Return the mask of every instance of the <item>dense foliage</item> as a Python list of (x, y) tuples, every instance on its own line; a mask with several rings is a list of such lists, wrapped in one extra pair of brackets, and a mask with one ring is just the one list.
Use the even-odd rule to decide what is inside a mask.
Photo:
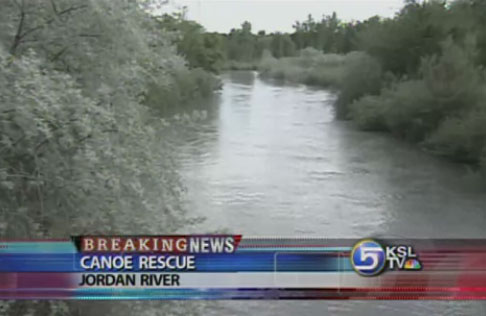
[(149, 119), (156, 121), (150, 114), (150, 108), (143, 105), (149, 87), (153, 85), (163, 88), (177, 82), (176, 74), (186, 69), (184, 60), (176, 55), (166, 36), (136, 2), (128, 0), (112, 1), (57, 1), (25, 2), (8, 1), (2, 9), (0, 35), (2, 46), (0, 52), (1, 112), (1, 192), (2, 222), (7, 223), (1, 233), (13, 237), (52, 234), (58, 236), (76, 233), (130, 231), (158, 229), (149, 223), (136, 222), (152, 216), (125, 217), (135, 211), (143, 213), (164, 214), (159, 224), (169, 221), (167, 227), (176, 228), (179, 214), (177, 177), (171, 171), (169, 158), (164, 152), (164, 144), (160, 139), (162, 123), (148, 124)]
[(183, 16), (175, 14), (173, 15), (164, 14), (164, 15), (156, 18), (156, 20), (163, 29), (174, 33), (173, 41), (176, 46), (179, 53), (185, 57), (188, 63), (191, 68), (201, 68), (208, 71), (216, 73), (220, 70), (225, 57), (224, 53), (223, 40), (222, 35), (211, 33), (207, 33), (201, 25), (195, 22), (184, 19)]
[[(486, 4), (482, 1), (463, 0), (447, 5), (441, 2), (433, 1), (420, 4), (410, 0), (396, 17), (376, 24), (361, 33), (361, 49), (368, 53), (382, 68), (381, 83), (382, 89), (378, 94), (375, 88), (362, 90), (358, 97), (337, 103), (338, 107), (344, 107), (344, 115), (356, 121), (360, 127), (373, 130), (385, 130), (411, 141), (419, 143), (426, 149), (435, 153), (447, 156), (455, 160), (473, 163), (483, 163), (486, 152), (486, 122), (484, 114), (486, 110), (485, 98), (486, 86), (484, 67), (486, 59), (485, 29)], [(343, 91), (355, 90), (351, 81), (343, 80)], [(357, 73), (361, 73), (372, 61), (353, 67)], [(362, 83), (368, 81), (363, 78)]]
[[(295, 23), (293, 34), (254, 32), (249, 21), (227, 34), (206, 33), (201, 26), (177, 16), (152, 17), (146, 10), (153, 4), (148, 0), (48, 0), (42, 1), (2, 0), (0, 17), (0, 238), (65, 237), (72, 234), (173, 232), (189, 222), (179, 200), (183, 190), (175, 170), (170, 146), (162, 137), (170, 126), (167, 121), (154, 114), (210, 95), (219, 84), (209, 72), (216, 73), (223, 68), (255, 68), (259, 63), (262, 75), (316, 85), (338, 87), (340, 91), (336, 107), (337, 117), (354, 120), (362, 129), (385, 131), (419, 144), (428, 150), (464, 162), (486, 164), (486, 2), (482, 0), (458, 0), (448, 4), (443, 1), (407, 1), (403, 9), (390, 19), (371, 18), (366, 21), (343, 23), (335, 14), (323, 16), (318, 22), (310, 15), (306, 21)], [(36, 311), (44, 315), (62, 315), (75, 305), (46, 303)], [(17, 315), (33, 313), (34, 304), (15, 303), (7, 305), (5, 314)], [(108, 311), (100, 309), (104, 316)]]
[(252, 31), (252, 25), (248, 22), (244, 22), (240, 29), (233, 29), (227, 34), (221, 34), (222, 38), (225, 58), (226, 62), (224, 68), (231, 69), (256, 69), (259, 62), (265, 55), (266, 51), (273, 57), (278, 58), (296, 56), (297, 52), (295, 44), (290, 35), (278, 32), (267, 35), (265, 31), (259, 31), (256, 35)]
[[(200, 69), (190, 69), (171, 43), (175, 35), (161, 28), (157, 20), (146, 13), (143, 7), (151, 3), (128, 0), (56, 0), (44, 1), (6, 0), (1, 3), (0, 21), (0, 238), (66, 237), (77, 234), (111, 234), (170, 233), (189, 223), (179, 200), (183, 191), (171, 155), (172, 147), (162, 139), (169, 122), (152, 114), (169, 96), (173, 107), (193, 97), (208, 94), (212, 87), (208, 82), (212, 76)], [(79, 305), (46, 302), (37, 306), (32, 303), (16, 302), (1, 306), (3, 315), (47, 315), (84, 314)], [(89, 315), (116, 313), (111, 305), (105, 304)], [(118, 306), (130, 314), (138, 305)], [(167, 312), (178, 314), (171, 307), (165, 306)], [(136, 314), (149, 313), (150, 309), (146, 308)]]
[[(374, 17), (362, 22), (342, 23), (335, 14), (326, 16), (318, 23), (310, 15), (306, 22), (294, 24), (295, 32), (290, 35), (296, 49), (300, 50), (296, 57), (288, 57), (277, 59), (274, 53), (267, 54), (260, 64), (261, 75), (299, 82), (339, 87), (339, 97), (336, 103), (336, 114), (338, 118), (354, 120), (362, 129), (388, 131), (398, 136), (420, 144), (427, 150), (460, 161), (485, 164), (486, 160), (486, 106), (485, 100), (486, 86), (485, 72), (486, 60), (486, 2), (481, 0), (457, 0), (451, 3), (443, 1), (430, 1), (422, 2), (407, 0), (404, 7), (393, 18), (385, 19)], [(326, 60), (340, 60), (340, 63), (325, 63)]]
[(291, 34), (277, 32), (268, 34), (264, 31), (260, 31), (256, 33), (252, 32), (252, 25), (248, 22), (244, 22), (239, 29), (233, 29), (227, 34), (222, 34), (223, 38), (223, 42), (226, 54), (227, 64), (240, 65), (251, 65), (254, 69), (261, 58), (265, 56), (265, 51), (275, 58), (293, 57), (299, 55), (299, 51), (308, 48), (312, 48), (316, 51), (327, 53), (348, 53), (355, 49), (356, 35), (358, 30), (362, 28), (361, 23), (344, 23), (338, 19), (335, 13), (330, 16), (325, 16), (317, 23), (310, 14), (306, 21), (302, 22), (297, 22), (294, 26), (295, 32)]

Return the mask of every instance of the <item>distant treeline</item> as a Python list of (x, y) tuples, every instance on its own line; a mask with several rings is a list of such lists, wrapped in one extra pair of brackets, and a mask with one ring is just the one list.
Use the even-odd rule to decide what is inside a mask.
[(356, 36), (359, 30), (364, 29), (369, 22), (361, 23), (344, 23), (338, 19), (335, 13), (329, 16), (324, 16), (320, 21), (316, 21), (310, 14), (306, 22), (296, 22), (294, 26), (295, 32), (291, 34), (277, 32), (268, 34), (264, 31), (254, 32), (251, 23), (245, 21), (240, 28), (232, 29), (228, 34), (214, 33), (206, 33), (202, 26), (193, 21), (184, 20), (180, 15), (165, 15), (158, 18), (162, 26), (168, 30), (179, 31), (180, 36), (174, 39), (178, 46), (179, 52), (185, 56), (193, 67), (201, 67), (207, 70), (216, 71), (229, 64), (244, 66), (245, 64), (254, 67), (263, 56), (265, 52), (276, 58), (296, 56), (302, 48), (312, 47), (326, 53), (346, 53), (357, 49)]
[[(266, 56), (260, 64), (260, 72), (264, 75), (325, 86), (338, 87), (339, 97), (335, 105), (337, 118), (353, 120), (361, 129), (389, 132), (399, 137), (418, 144), (427, 151), (461, 162), (480, 164), (486, 169), (486, 0), (459, 0), (447, 4), (443, 1), (429, 1), (422, 3), (408, 0), (394, 18), (385, 19), (373, 18), (361, 23), (340, 24), (327, 46), (318, 41), (295, 56), (277, 59)], [(306, 33), (309, 38), (318, 38), (317, 32)], [(348, 39), (344, 42), (341, 34), (348, 34)], [(337, 45), (342, 42), (349, 43), (343, 46)]]
[(262, 30), (255, 33), (250, 22), (244, 22), (240, 28), (233, 29), (227, 34), (205, 32), (202, 26), (194, 22), (183, 19), (181, 15), (165, 15), (158, 18), (163, 27), (172, 31), (179, 31), (180, 36), (174, 39), (181, 54), (185, 55), (191, 65), (213, 71), (219, 70), (225, 61), (250, 62), (260, 61), (266, 51), (272, 56), (276, 58), (297, 56), (302, 49), (313, 48), (324, 53), (345, 54), (354, 51), (363, 51), (380, 60), (385, 71), (390, 71), (398, 74), (413, 73), (418, 70), (423, 56), (437, 54), (441, 49), (440, 43), (450, 36), (455, 42), (467, 39), (467, 35), (473, 35), (479, 53), (477, 61), (484, 66), (486, 62), (486, 30), (484, 26), (486, 19), (484, 9), (486, 2), (482, 0), (457, 0), (450, 4), (445, 1), (428, 1), (421, 3), (415, 0), (405, 0), (405, 6), (395, 17), (386, 19), (376, 16), (363, 21), (345, 22), (339, 19), (336, 13), (316, 19), (311, 15), (304, 21), (293, 24), (294, 33), (268, 33)]
[(354, 120), (359, 127), (368, 130), (388, 131), (398, 136), (419, 144), (427, 150), (462, 162), (486, 164), (486, 84), (484, 68), (486, 64), (486, 0), (426, 1), (406, 0), (402, 9), (392, 18), (371, 17), (365, 21), (342, 22), (336, 14), (324, 15), (319, 21), (309, 15), (306, 21), (296, 22), (292, 33), (277, 33), (253, 32), (250, 22), (244, 22), (240, 28), (231, 30), (228, 34), (207, 33), (197, 24), (172, 17), (163, 18), (164, 24), (183, 31), (177, 46), (181, 54), (185, 55), (191, 67), (199, 67), (216, 72), (223, 68), (236, 69), (258, 69), (261, 75), (311, 84), (338, 88), (339, 98), (336, 104), (337, 118)]

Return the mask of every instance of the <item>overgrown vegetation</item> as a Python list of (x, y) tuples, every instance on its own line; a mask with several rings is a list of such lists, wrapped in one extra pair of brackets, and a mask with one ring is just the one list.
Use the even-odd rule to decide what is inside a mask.
[(295, 32), (289, 36), (299, 52), (294, 56), (277, 59), (270, 49), (263, 58), (259, 67), (262, 75), (296, 82), (339, 87), (339, 97), (336, 103), (336, 117), (343, 119), (353, 119), (362, 129), (388, 132), (421, 145), (424, 149), (459, 161), (485, 164), (486, 142), (485, 98), (486, 90), (485, 70), (486, 62), (486, 2), (479, 0), (457, 0), (448, 4), (444, 1), (430, 1), (422, 2), (407, 0), (403, 9), (393, 18), (385, 19), (374, 17), (362, 22), (342, 23), (335, 14), (323, 17), (318, 23), (311, 16), (304, 22), (295, 24)]
[[(486, 165), (486, 2), (482, 0), (430, 1), (422, 2), (407, 0), (404, 8), (392, 19), (371, 18), (366, 21), (343, 23), (334, 13), (316, 22), (311, 15), (305, 22), (295, 23), (293, 34), (254, 32), (248, 22), (226, 34), (206, 33), (200, 25), (177, 16), (154, 17), (147, 13), (152, 3), (148, 0), (48, 0), (44, 1), (2, 0), (0, 17), (0, 238), (16, 238), (65, 237), (74, 234), (171, 233), (189, 222), (180, 202), (182, 188), (171, 155), (171, 147), (163, 138), (169, 123), (158, 114), (208, 96), (219, 86), (213, 74), (225, 68), (258, 68), (264, 76), (340, 89), (336, 111), (338, 118), (353, 119), (362, 129), (385, 131), (419, 144), (429, 151), (463, 162)], [(72, 305), (46, 303), (38, 314), (65, 315)], [(15, 303), (7, 306), (6, 315), (28, 314), (34, 309), (32, 304)]]
[(285, 57), (277, 60), (270, 52), (265, 53), (258, 68), (261, 75), (287, 81), (296, 82), (326, 87), (338, 86), (342, 79), (344, 73), (343, 71), (345, 63), (348, 58), (347, 56), (332, 54), (325, 55), (313, 48), (306, 48), (300, 52), (299, 56), (293, 57)]
[[(61, 0), (29, 4), (25, 1), (7, 1), (2, 8), (1, 19), (0, 81), (2, 90), (0, 118), (1, 142), (1, 195), (2, 223), (6, 223), (1, 231), (3, 237), (66, 236), (70, 234), (149, 231), (164, 227), (171, 230), (182, 224), (183, 215), (178, 203), (180, 187), (162, 138), (163, 120), (152, 115), (151, 107), (158, 107), (170, 93), (174, 105), (193, 97), (209, 93), (212, 87), (208, 87), (202, 70), (188, 70), (183, 59), (177, 55), (170, 42), (171, 35), (161, 30), (154, 19), (144, 12), (140, 4), (129, 0), (109, 1), (89, 1)], [(154, 215), (160, 219), (155, 228), (151, 219)], [(158, 90), (158, 99), (151, 95), (151, 89)], [(133, 217), (134, 210), (146, 215)]]
[(174, 35), (172, 41), (176, 46), (178, 53), (182, 55), (187, 61), (190, 68), (201, 68), (210, 72), (217, 73), (221, 70), (225, 56), (223, 39), (222, 35), (211, 33), (207, 33), (201, 25), (193, 21), (186, 20), (181, 14), (177, 14), (171, 15), (165, 14), (155, 19), (162, 29), (172, 32)]
[[(486, 149), (486, 118), (483, 114), (486, 110), (484, 100), (486, 89), (484, 66), (486, 51), (484, 44), (486, 7), (484, 2), (476, 1), (457, 1), (448, 6), (437, 1), (420, 4), (410, 1), (395, 18), (375, 24), (361, 34), (362, 49), (381, 65), (381, 90), (377, 93), (376, 87), (362, 90), (353, 98), (346, 98), (345, 91), (356, 91), (356, 79), (343, 81), (342, 90), (337, 107), (345, 117), (353, 119), (363, 129), (388, 131), (398, 136), (419, 144), (428, 151), (462, 162), (475, 163), (484, 163), (484, 153)], [(362, 72), (370, 62), (355, 66), (355, 72)], [(362, 85), (368, 81), (363, 74)]]
[[(109, 234), (170, 233), (189, 223), (180, 201), (183, 190), (171, 155), (172, 148), (162, 138), (169, 122), (154, 114), (154, 109), (178, 105), (211, 92), (214, 87), (211, 82), (212, 76), (200, 68), (207, 64), (187, 64), (172, 45), (174, 37), (178, 35), (161, 27), (158, 20), (147, 14), (145, 8), (151, 3), (126, 0), (60, 0), (44, 1), (6, 0), (1, 3), (0, 21), (0, 238), (22, 238), (65, 237), (77, 234)], [(75, 304), (54, 303), (48, 302), (34, 308), (34, 303), (16, 302), (2, 306), (5, 315), (25, 315), (31, 313), (46, 315), (83, 314)], [(99, 309), (99, 314), (118, 313), (107, 306)], [(119, 307), (127, 310), (138, 308), (136, 303)]]
[(226, 59), (225, 68), (239, 69), (246, 68), (252, 64), (254, 69), (263, 57), (271, 56), (278, 59), (288, 57), (295, 57), (301, 55), (299, 51), (309, 48), (313, 48), (317, 52), (339, 54), (345, 54), (355, 50), (356, 45), (355, 41), (357, 30), (362, 28), (361, 23), (344, 23), (337, 18), (336, 13), (329, 16), (323, 16), (321, 21), (315, 21), (311, 14), (305, 22), (297, 22), (294, 26), (295, 32), (291, 34), (277, 32), (268, 34), (264, 31), (252, 32), (252, 25), (247, 21), (243, 23), (239, 29), (233, 29), (227, 34), (221, 34)]

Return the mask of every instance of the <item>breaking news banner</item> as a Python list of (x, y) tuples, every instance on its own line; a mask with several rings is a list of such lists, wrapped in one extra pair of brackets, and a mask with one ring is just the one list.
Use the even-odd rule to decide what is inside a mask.
[(366, 239), (282, 238), (244, 237), (240, 235), (171, 235), (167, 236), (78, 236), (68, 240), (0, 241), (0, 299), (40, 299), (118, 300), (141, 299), (162, 300), (277, 299), (418, 299), (445, 300), (486, 299), (486, 240), (426, 240)]

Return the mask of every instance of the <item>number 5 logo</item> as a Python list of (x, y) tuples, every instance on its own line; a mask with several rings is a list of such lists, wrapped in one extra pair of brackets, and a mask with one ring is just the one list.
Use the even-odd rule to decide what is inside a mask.
[(354, 270), (359, 274), (365, 276), (374, 276), (379, 274), (384, 269), (385, 263), (385, 252), (382, 246), (377, 242), (373, 240), (364, 240), (359, 242), (354, 246), (350, 256), (350, 260)]

